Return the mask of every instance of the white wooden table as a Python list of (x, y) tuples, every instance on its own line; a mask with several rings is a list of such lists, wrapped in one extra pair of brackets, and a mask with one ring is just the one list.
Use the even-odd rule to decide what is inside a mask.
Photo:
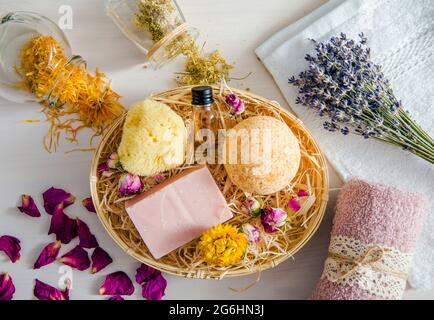
[[(48, 127), (46, 123), (23, 124), (22, 119), (43, 119), (37, 104), (15, 104), (0, 99), (0, 191), (0, 234), (16, 235), (22, 242), (22, 259), (13, 265), (0, 253), (0, 272), (10, 272), (17, 288), (15, 299), (32, 299), (35, 277), (56, 287), (61, 276), (57, 262), (37, 271), (32, 270), (32, 266), (41, 248), (54, 238), (47, 236), (50, 217), (44, 211), (41, 218), (30, 218), (18, 212), (16, 208), (20, 194), (26, 193), (34, 196), (43, 212), (41, 192), (52, 186), (64, 187), (78, 197), (76, 204), (65, 211), (72, 216), (78, 216), (89, 224), (101, 244), (112, 256), (115, 262), (97, 275), (74, 271), (73, 276), (74, 285), (71, 295), (71, 299), (101, 299), (98, 289), (106, 274), (120, 270), (126, 271), (132, 278), (139, 264), (122, 251), (106, 233), (95, 215), (86, 212), (81, 206), (81, 200), (89, 195), (88, 175), (91, 157), (89, 153), (63, 153), (72, 147), (65, 143), (56, 154), (48, 154), (43, 150), (41, 141)], [(219, 48), (228, 59), (236, 65), (233, 76), (241, 77), (252, 71), (251, 76), (244, 80), (230, 83), (234, 87), (249, 88), (256, 93), (277, 101), (283, 106), (288, 107), (273, 80), (254, 54), (254, 49), (275, 32), (305, 15), (327, 0), (235, 0), (178, 0), (189, 23), (198, 27), (208, 50)], [(37, 11), (56, 21), (61, 17), (58, 12), (60, 5), (70, 5), (73, 10), (73, 29), (65, 30), (75, 53), (81, 54), (87, 61), (90, 68), (98, 66), (113, 80), (113, 87), (124, 96), (122, 101), (127, 105), (145, 98), (151, 93), (174, 87), (174, 72), (181, 70), (182, 62), (178, 60), (158, 71), (143, 68), (143, 54), (124, 37), (105, 14), (102, 0), (0, 0), (0, 15), (15, 10)], [(184, 279), (168, 275), (167, 299), (306, 299), (320, 276), (328, 245), (332, 214), (337, 191), (331, 191), (330, 204), (323, 223), (311, 241), (291, 259), (272, 270), (262, 273), (260, 282), (254, 287), (243, 293), (235, 293), (228, 288), (242, 288), (254, 281), (256, 276), (217, 281)], [(421, 291), (407, 290), (405, 299), (434, 299), (434, 291)], [(329, 168), (331, 179), (330, 188), (339, 188), (342, 184), (333, 169)], [(132, 298), (141, 298), (140, 289), (136, 284), (136, 291)], [(81, 140), (86, 146), (87, 136), (85, 132)], [(76, 243), (63, 247), (62, 253)]]

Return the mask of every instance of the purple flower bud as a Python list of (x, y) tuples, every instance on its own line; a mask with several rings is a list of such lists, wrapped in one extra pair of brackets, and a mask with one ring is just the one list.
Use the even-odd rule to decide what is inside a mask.
[(277, 231), (279, 227), (283, 226), (286, 222), (287, 217), (287, 213), (283, 210), (279, 208), (266, 207), (263, 211), (261, 215), (261, 221), (264, 227), (264, 230), (268, 233), (273, 233)]
[(246, 214), (251, 216), (256, 217), (260, 214), (261, 210), (261, 203), (255, 198), (251, 196), (250, 196), (242, 203), (241, 207), (241, 211)]
[(259, 242), (261, 241), (260, 232), (259, 228), (249, 223), (245, 223), (247, 224), (242, 225), (242, 230), (243, 232), (246, 236), (249, 242)]
[(122, 175), (119, 181), (119, 189), (118, 187), (119, 192), (122, 196), (126, 196), (133, 195), (139, 192), (143, 187), (143, 183), (140, 177), (138, 176), (127, 173)]
[(102, 177), (110, 177), (114, 172), (110, 170), (109, 166), (108, 166), (107, 162), (104, 162), (99, 164), (97, 170), (98, 170), (98, 174)]
[(117, 152), (115, 152), (110, 155), (108, 161), (107, 159), (107, 164), (109, 168), (114, 169), (120, 169), (121, 167), (120, 158)]
[(245, 110), (245, 104), (243, 100), (236, 95), (234, 94), (230, 94), (228, 95), (227, 95), (225, 100), (227, 104), (231, 109), (232, 113), (236, 114), (234, 115), (239, 115), (243, 113)]

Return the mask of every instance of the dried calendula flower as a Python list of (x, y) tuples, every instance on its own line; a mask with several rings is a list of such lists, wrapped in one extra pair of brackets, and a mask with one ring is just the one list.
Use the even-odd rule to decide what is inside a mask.
[(92, 262), (91, 273), (96, 273), (103, 269), (107, 266), (113, 262), (113, 261), (109, 254), (104, 250), (100, 247), (96, 247), (93, 252), (91, 258)]
[(35, 281), (34, 294), (34, 296), (39, 300), (69, 300), (69, 288), (66, 288), (64, 292), (47, 284), (37, 279)]
[(98, 246), (98, 243), (95, 236), (91, 233), (89, 228), (86, 223), (77, 218), (78, 233), (79, 241), (79, 245), (83, 248), (94, 248)]
[(26, 214), (32, 217), (40, 217), (41, 215), (39, 210), (36, 205), (36, 204), (33, 199), (30, 195), (24, 195), (24, 193), (21, 197), (22, 203), (18, 208), (20, 211), (21, 212)]
[(47, 213), (52, 215), (55, 208), (55, 207), (61, 203), (63, 204), (63, 208), (65, 208), (71, 205), (75, 202), (75, 197), (71, 194), (62, 189), (58, 188), (51, 187), (43, 193), (44, 207)]
[(200, 239), (199, 248), (202, 253), (203, 258), (205, 262), (211, 265), (215, 265), (221, 267), (230, 266), (240, 261), (246, 252), (247, 242), (247, 237), (234, 226), (227, 224), (221, 224), (203, 233)]
[(76, 269), (83, 271), (89, 268), (90, 266), (90, 261), (88, 255), (88, 254), (82, 247), (78, 246), (77, 246), (62, 256), (59, 260), (59, 262), (64, 263), (64, 264)]
[(60, 241), (56, 241), (51, 243), (44, 247), (36, 261), (34, 265), (33, 269), (38, 269), (55, 261), (56, 261), (59, 252), (61, 247), (61, 243)]
[(11, 276), (7, 273), (3, 273), (1, 274), (0, 275), (0, 301), (12, 300), (13, 296), (15, 292), (15, 287)]
[(100, 295), (132, 295), (134, 292), (134, 286), (131, 280), (128, 275), (121, 271), (108, 274), (105, 280), (99, 291)]
[[(20, 59), (21, 63), (16, 68), (17, 72), (22, 76), (23, 80), (19, 86), (33, 93), (39, 98), (45, 102), (43, 111), (51, 125), (45, 141), (45, 148), (50, 151), (57, 146), (60, 132), (64, 131), (67, 139), (73, 142), (77, 141), (77, 132), (83, 128), (88, 127), (99, 133), (115, 119), (123, 113), (124, 108), (119, 101), (120, 96), (110, 88), (110, 82), (105, 81), (105, 75), (97, 69), (94, 75), (90, 74), (83, 65), (79, 66), (71, 61), (57, 40), (51, 36), (36, 36), (28, 41), (21, 50)], [(56, 105), (51, 105), (52, 101), (48, 102), (46, 96), (57, 97)]]
[(12, 263), (14, 263), (20, 259), (20, 250), (21, 252), (20, 240), (12, 236), (8, 235), (4, 235), (0, 237), (0, 251), (2, 251), (8, 256)]

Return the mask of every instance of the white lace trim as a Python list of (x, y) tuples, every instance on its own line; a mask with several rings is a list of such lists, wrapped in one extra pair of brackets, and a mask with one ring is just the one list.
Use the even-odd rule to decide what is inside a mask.
[[(336, 236), (331, 239), (329, 250), (329, 257), (326, 259), (324, 271), (321, 277), (333, 282), (352, 287), (357, 287), (366, 291), (370, 294), (386, 299), (401, 299), (406, 285), (406, 277), (410, 264), (411, 258), (411, 254), (402, 252), (396, 249), (375, 244), (365, 244), (356, 239), (342, 236)], [(383, 252), (382, 258), (378, 259), (378, 251)]]

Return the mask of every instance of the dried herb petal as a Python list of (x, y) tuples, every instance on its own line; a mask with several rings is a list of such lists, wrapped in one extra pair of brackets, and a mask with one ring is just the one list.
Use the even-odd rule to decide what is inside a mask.
[(44, 203), (44, 207), (47, 213), (52, 215), (55, 209), (59, 204), (63, 203), (63, 207), (65, 208), (71, 205), (75, 202), (75, 197), (69, 193), (62, 189), (51, 187), (51, 188), (44, 192), (43, 195)]
[(2, 273), (4, 274), (0, 274), (0, 301), (11, 300), (12, 300), (13, 296), (15, 292), (15, 287), (13, 283), (12, 277), (7, 273)]
[(64, 292), (47, 284), (37, 279), (35, 280), (34, 295), (38, 300), (69, 300), (69, 291), (68, 287)]
[(95, 236), (91, 233), (89, 228), (86, 223), (77, 218), (78, 234), (79, 239), (80, 241), (79, 245), (83, 248), (94, 248), (98, 246), (98, 243)]
[(21, 248), (20, 244), (20, 240), (12, 236), (6, 235), (0, 237), (0, 251), (3, 251), (10, 259), (12, 263), (14, 263), (20, 259), (20, 252)]
[(63, 244), (67, 244), (76, 237), (77, 237), (78, 233), (77, 221), (68, 217), (63, 211), (64, 207), (63, 203), (61, 203), (54, 209), (48, 234), (56, 234), (56, 240), (60, 240)]
[(99, 291), (100, 295), (132, 295), (134, 292), (134, 287), (132, 282), (128, 275), (121, 271), (108, 274), (105, 280)]
[(21, 197), (22, 203), (18, 208), (20, 211), (21, 212), (26, 214), (32, 217), (40, 217), (41, 215), (39, 210), (36, 205), (33, 198), (29, 195), (24, 195), (24, 193)]
[(77, 246), (68, 252), (59, 259), (59, 262), (64, 263), (64, 264), (72, 267), (81, 271), (83, 271), (89, 268), (90, 266), (90, 261), (88, 255), (88, 254), (82, 247), (78, 246)]
[(113, 262), (113, 261), (109, 254), (104, 250), (100, 247), (96, 247), (93, 252), (91, 257), (92, 263), (91, 273), (96, 273), (98, 272)]
[(150, 300), (161, 300), (162, 298), (165, 294), (165, 290), (167, 286), (167, 282), (161, 274), (159, 275), (142, 285), (142, 295), (145, 299)]
[(142, 265), (136, 270), (136, 273), (135, 278), (137, 283), (141, 285), (150, 280), (155, 278), (162, 273), (160, 271), (153, 268), (144, 264), (140, 264)]
[(51, 243), (44, 247), (34, 265), (33, 269), (38, 269), (55, 261), (56, 261), (59, 252), (61, 247), (61, 243), (60, 241), (56, 241)]
[(96, 210), (91, 197), (87, 198), (85, 198), (82, 202), (83, 205), (89, 212), (96, 213)]

